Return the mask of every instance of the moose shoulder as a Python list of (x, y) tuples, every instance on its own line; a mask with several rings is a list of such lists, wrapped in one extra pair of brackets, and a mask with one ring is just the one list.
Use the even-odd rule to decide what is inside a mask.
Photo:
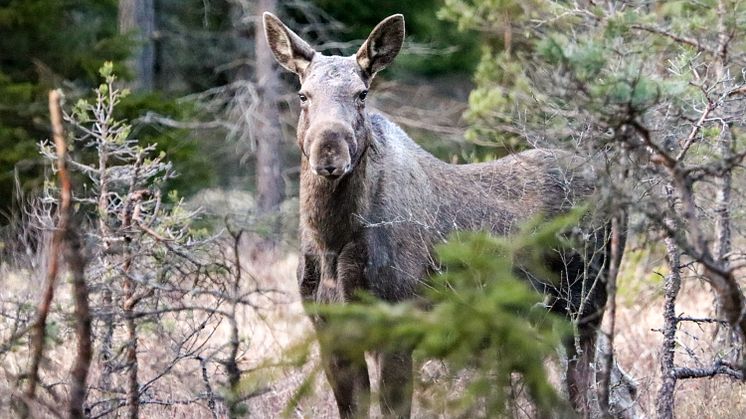
[[(301, 255), (297, 274), (303, 298), (323, 302), (345, 302), (355, 297), (357, 290), (365, 290), (387, 301), (411, 299), (436, 265), (431, 250), (452, 230), (482, 230), (504, 235), (534, 215), (553, 216), (564, 212), (593, 194), (593, 168), (578, 157), (556, 149), (532, 150), (487, 163), (454, 165), (440, 161), (419, 147), (400, 128), (381, 115), (367, 110), (365, 103), (371, 81), (376, 73), (391, 63), (400, 50), (404, 36), (404, 18), (398, 14), (381, 21), (355, 55), (349, 57), (325, 56), (317, 52), (272, 14), (264, 13), (264, 26), (269, 45), (280, 65), (298, 75), (301, 82), (297, 140), (301, 151), (300, 228)], [(582, 409), (588, 384), (588, 367), (605, 297), (604, 285), (588, 286), (587, 281), (603, 281), (608, 270), (605, 228), (589, 236), (586, 253), (569, 250), (555, 261), (547, 259), (547, 266), (555, 269), (567, 287), (563, 289), (542, 286), (560, 301), (553, 307), (570, 310), (581, 319), (579, 326), (582, 351), (576, 354), (575, 345), (569, 345), (568, 387), (572, 402)], [(337, 353), (331, 348), (321, 348), (325, 369), (342, 417), (367, 416), (370, 384), (364, 354)], [(381, 373), (381, 407), (386, 415), (410, 416), (412, 375), (411, 354), (406, 352), (379, 353)], [(314, 319), (316, 327), (323, 327), (323, 319)], [(583, 289), (594, 290), (590, 295), (580, 295)], [(541, 286), (542, 278), (528, 278)]]

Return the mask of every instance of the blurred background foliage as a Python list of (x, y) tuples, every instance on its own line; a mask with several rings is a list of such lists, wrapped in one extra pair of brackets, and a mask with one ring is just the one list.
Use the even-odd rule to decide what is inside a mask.
[(14, 189), (13, 178), (17, 173), (22, 189), (28, 191), (40, 185), (43, 165), (36, 146), (37, 142), (49, 137), (47, 90), (66, 84), (90, 86), (97, 82), (97, 69), (107, 60), (119, 62), (128, 55), (128, 46), (126, 39), (116, 34), (116, 0), (63, 2), (52, 0), (19, 1), (0, 2), (0, 63), (0, 211), (9, 211)]
[(398, 13), (404, 14), (406, 20), (407, 42), (427, 45), (432, 51), (424, 55), (404, 54), (397, 58), (397, 65), (392, 67), (389, 76), (418, 78), (439, 75), (468, 74), (472, 72), (479, 57), (479, 38), (474, 31), (459, 31), (456, 26), (437, 17), (437, 12), (443, 5), (442, 1), (418, 0), (404, 2), (393, 0), (371, 2), (323, 0), (316, 0), (315, 4), (346, 26), (345, 34), (352, 39), (364, 40), (372, 29), (383, 17)]
[[(241, 76), (254, 57), (252, 22), (245, 23), (246, 7), (255, 7), (251, 1), (157, 0), (155, 4), (155, 46), (154, 85), (152, 90), (136, 90), (119, 105), (119, 117), (133, 121), (133, 134), (144, 144), (157, 143), (159, 149), (168, 153), (178, 175), (169, 186), (188, 196), (202, 189), (217, 187), (253, 190), (252, 148), (227, 138), (225, 130), (193, 130), (159, 124), (143, 118), (149, 111), (176, 121), (205, 120), (205, 112), (192, 96), (227, 85)], [(69, 105), (97, 85), (97, 69), (106, 61), (112, 61), (124, 81), (137, 77), (126, 63), (141, 46), (131, 34), (118, 31), (118, 0), (79, 0), (62, 2), (55, 0), (7, 0), (0, 3), (0, 177), (0, 225), (17, 205), (16, 197), (39, 190), (44, 168), (36, 143), (49, 137), (46, 93), (51, 88), (64, 87)], [(317, 0), (281, 3), (277, 13), (295, 24), (299, 33), (315, 18), (333, 30), (303, 33), (315, 46), (330, 41), (350, 41), (345, 48), (329, 48), (324, 53), (353, 53), (375, 24), (390, 14), (403, 13), (407, 20), (408, 42), (414, 46), (412, 54), (402, 54), (396, 65), (378, 78), (416, 85), (433, 86), (463, 102), (470, 87), (468, 81), (479, 56), (479, 36), (474, 32), (461, 32), (451, 23), (438, 19), (437, 12), (444, 4), (437, 0), (419, 0), (411, 2), (384, 1), (372, 3)], [(423, 140), (429, 149), (444, 158), (473, 155), (474, 146), (443, 140), (433, 133), (414, 131), (415, 137)], [(288, 128), (284, 145), (284, 158), (292, 167), (298, 158), (291, 132)], [(450, 85), (458, 79), (459, 94)], [(284, 112), (294, 112), (293, 107), (285, 105)], [(292, 85), (291, 75), (281, 74)]]

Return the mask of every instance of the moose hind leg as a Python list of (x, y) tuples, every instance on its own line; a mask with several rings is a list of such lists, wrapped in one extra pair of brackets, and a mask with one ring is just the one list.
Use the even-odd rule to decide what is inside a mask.
[(566, 349), (568, 360), (566, 382), (569, 400), (574, 410), (579, 413), (583, 417), (590, 417), (591, 411), (591, 406), (589, 397), (589, 391), (595, 375), (594, 366), (596, 344), (597, 322), (579, 324), (577, 346), (575, 340), (571, 337), (566, 340), (564, 345)]
[(411, 408), (413, 388), (412, 385), (413, 377), (412, 356), (411, 351), (395, 351), (391, 352), (386, 351), (379, 353), (380, 379), (380, 405), (383, 417), (409, 418), (411, 414)]
[(327, 379), (332, 388), (341, 418), (363, 418), (369, 416), (370, 396), (370, 382), (365, 358), (362, 352), (353, 356), (341, 351), (327, 350), (322, 349), (322, 361)]
[[(580, 258), (578, 254), (571, 254), (564, 264), (565, 278), (569, 278), (568, 284), (569, 300), (565, 301), (568, 313), (577, 323), (577, 336), (566, 338), (565, 345), (568, 360), (566, 381), (569, 400), (574, 410), (584, 417), (590, 417), (592, 412), (591, 401), (589, 397), (595, 375), (595, 368), (596, 336), (602, 322), (607, 297), (606, 282), (607, 269), (605, 261), (606, 255), (603, 248), (589, 253)], [(590, 248), (596, 248), (593, 244)]]

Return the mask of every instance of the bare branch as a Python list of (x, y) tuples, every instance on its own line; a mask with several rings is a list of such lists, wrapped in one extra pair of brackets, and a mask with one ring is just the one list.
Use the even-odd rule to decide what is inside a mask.
[(685, 44), (693, 47), (700, 51), (704, 51), (716, 56), (719, 52), (696, 39), (676, 34), (670, 31), (658, 27), (639, 24), (632, 24), (630, 28), (636, 29), (663, 36), (671, 39), (679, 43)]
[(706, 378), (711, 378), (720, 375), (725, 375), (738, 380), (744, 380), (744, 373), (740, 370), (724, 363), (716, 362), (713, 366), (705, 368), (697, 368), (679, 367), (675, 369), (675, 375), (677, 379)]

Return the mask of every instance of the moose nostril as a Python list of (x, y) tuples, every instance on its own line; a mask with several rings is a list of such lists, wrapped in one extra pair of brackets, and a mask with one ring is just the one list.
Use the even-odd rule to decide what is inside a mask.
[(330, 174), (331, 174), (335, 171), (336, 167), (334, 166), (327, 166), (323, 168), (325, 170)]

